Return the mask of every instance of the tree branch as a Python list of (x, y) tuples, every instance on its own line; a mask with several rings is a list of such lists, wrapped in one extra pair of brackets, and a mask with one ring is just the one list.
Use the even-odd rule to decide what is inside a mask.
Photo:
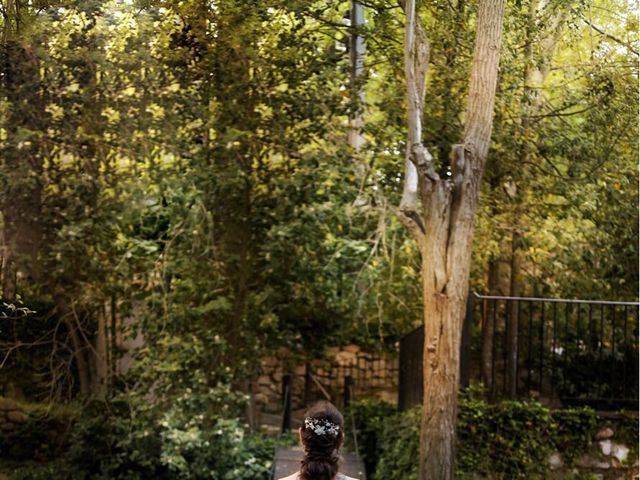
[(636, 50), (628, 43), (614, 36), (603, 30), (597, 26), (587, 19), (583, 18), (582, 20), (594, 30), (602, 35), (619, 44), (625, 47), (630, 51), (637, 56), (640, 56), (640, 53)]
[(422, 143), (418, 142), (413, 144), (411, 148), (411, 154), (410, 159), (415, 166), (420, 176), (426, 180), (437, 181), (441, 179), (434, 168), (433, 158), (429, 151)]
[(429, 43), (416, 11), (416, 0), (407, 0), (403, 6), (406, 16), (404, 43), (404, 63), (408, 106), (407, 104), (408, 138), (405, 160), (405, 176), (401, 206), (403, 210), (416, 210), (419, 185), (419, 174), (428, 178), (437, 178), (431, 165), (432, 159), (428, 151), (422, 144), (422, 117), (423, 107), (426, 91), (426, 80), (430, 51)]
[(398, 209), (397, 214), (400, 220), (407, 229), (411, 235), (418, 243), (420, 245), (422, 240), (426, 234), (424, 224), (418, 211), (412, 208), (406, 206), (402, 206)]

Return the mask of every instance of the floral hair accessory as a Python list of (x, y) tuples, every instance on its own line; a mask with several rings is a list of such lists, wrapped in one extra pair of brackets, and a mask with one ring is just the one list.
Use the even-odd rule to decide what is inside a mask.
[(329, 435), (335, 437), (339, 434), (340, 426), (328, 420), (320, 418), (306, 417), (304, 421), (305, 428), (313, 431), (316, 435), (320, 436)]

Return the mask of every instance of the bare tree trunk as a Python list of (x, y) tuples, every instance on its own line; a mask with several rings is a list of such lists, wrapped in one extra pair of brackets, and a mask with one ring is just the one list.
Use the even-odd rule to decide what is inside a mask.
[(39, 142), (34, 139), (25, 140), (23, 131), (40, 131), (44, 120), (45, 92), (41, 85), (39, 62), (17, 40), (13, 39), (12, 24), (16, 29), (19, 22), (19, 14), (15, 2), (8, 2), (1, 47), (3, 51), (2, 80), (1, 91), (8, 104), (8, 111), (5, 126), (7, 137), (0, 154), (8, 178), (3, 187), (1, 208), (3, 216), (2, 254), (3, 260), (2, 290), (5, 298), (12, 298), (18, 291), (17, 278), (24, 278), (33, 285), (37, 285), (42, 275), (39, 257), (43, 235), (41, 212), (41, 200), (42, 186), (40, 182), (43, 162)]
[(99, 308), (97, 315), (96, 349), (95, 354), (95, 365), (96, 375), (94, 381), (94, 389), (93, 393), (97, 398), (104, 399), (106, 396), (109, 380), (109, 360), (108, 355), (109, 351), (108, 340), (108, 320), (107, 311), (104, 305)]
[(117, 303), (115, 294), (111, 294), (109, 301), (109, 343), (108, 341), (109, 349), (109, 354), (110, 376), (113, 380), (117, 374), (117, 364), (119, 359), (118, 350), (118, 334), (117, 336), (118, 328)]
[[(365, 45), (361, 30), (365, 24), (364, 7), (358, 0), (352, 0), (350, 14), (352, 35), (350, 44), (351, 66), (351, 85), (353, 98), (357, 102), (359, 111), (353, 115), (350, 121), (351, 127), (348, 133), (348, 140), (354, 151), (359, 152), (364, 142), (364, 137), (361, 132), (363, 125), (363, 118), (361, 110), (364, 103), (364, 89), (361, 83), (361, 78), (364, 68)], [(358, 168), (364, 169), (364, 165), (359, 165)], [(364, 177), (364, 170), (360, 174)]]
[[(489, 399), (493, 399), (493, 389), (494, 385), (492, 373), (493, 355), (493, 348), (494, 316), (494, 312), (488, 308), (488, 303), (484, 303), (483, 312), (482, 345), (482, 380)], [(490, 294), (494, 295), (499, 292), (500, 272), (499, 266), (500, 266), (499, 260), (494, 258), (489, 263), (489, 276), (488, 281)]]
[(88, 348), (84, 341), (82, 334), (79, 332), (80, 326), (76, 319), (74, 312), (69, 307), (65, 299), (60, 295), (56, 302), (56, 307), (57, 313), (67, 329), (70, 337), (73, 351), (73, 355), (78, 373), (80, 392), (81, 396), (86, 398), (90, 396), (92, 387), (91, 382), (91, 373), (90, 364), (86, 354)]
[(424, 398), (421, 424), (419, 480), (449, 480), (454, 478), (455, 440), (461, 337), (468, 287), (474, 219), (482, 175), (490, 143), (496, 89), (504, 7), (504, 0), (480, 0), (476, 38), (467, 104), (464, 140), (452, 148), (452, 179), (441, 179), (434, 169), (432, 156), (422, 143), (421, 117), (425, 93), (426, 66), (429, 50), (426, 37), (415, 12), (415, 0), (406, 1), (405, 60), (408, 100), (408, 166), (413, 165), (417, 180), (414, 184), (411, 167), (405, 174), (405, 189), (398, 215), (419, 245), (422, 258), (422, 277), (425, 339), (423, 365), (424, 377)]
[[(518, 351), (518, 321), (519, 305), (517, 301), (511, 301), (509, 304), (509, 311), (507, 317), (507, 363), (506, 367), (507, 371), (507, 379), (508, 393), (510, 398), (515, 398), (517, 394), (517, 373)], [(520, 236), (518, 232), (513, 232), (512, 237), (512, 250), (511, 265), (510, 290), (509, 295), (513, 297), (520, 297)]]
[[(524, 57), (522, 109), (520, 125), (522, 138), (519, 150), (519, 187), (515, 190), (512, 207), (512, 228), (509, 296), (520, 297), (521, 289), (520, 271), (523, 229), (522, 219), (525, 185), (527, 181), (531, 163), (530, 132), (532, 126), (531, 117), (532, 113), (540, 108), (542, 103), (542, 86), (550, 71), (548, 65), (552, 57), (567, 17), (567, 12), (560, 10), (553, 13), (548, 22), (548, 35), (540, 42), (543, 51), (536, 62), (533, 50), (540, 9), (550, 8), (550, 3), (543, 0), (530, 0), (525, 39)], [(508, 393), (511, 398), (515, 398), (517, 394), (518, 328), (518, 302), (511, 301), (507, 314), (507, 363), (506, 368)]]

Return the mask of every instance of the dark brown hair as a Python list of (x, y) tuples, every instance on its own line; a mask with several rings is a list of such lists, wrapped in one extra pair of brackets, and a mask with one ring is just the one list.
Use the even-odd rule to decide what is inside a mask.
[(337, 426), (338, 430), (335, 435), (328, 431), (323, 434), (318, 434), (303, 421), (301, 428), (301, 438), (305, 454), (301, 462), (300, 473), (301, 480), (332, 480), (338, 472), (338, 464), (340, 459), (339, 452), (344, 436), (344, 420), (342, 415), (334, 405), (327, 401), (319, 401), (309, 408), (305, 415), (305, 419), (318, 419), (320, 425)]

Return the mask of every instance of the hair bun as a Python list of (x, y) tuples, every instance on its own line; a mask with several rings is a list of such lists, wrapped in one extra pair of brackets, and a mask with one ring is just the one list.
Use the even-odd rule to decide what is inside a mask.
[(301, 462), (300, 473), (301, 480), (333, 480), (338, 471), (338, 464), (340, 460), (338, 452), (342, 444), (343, 438), (344, 420), (337, 408), (329, 402), (322, 401), (313, 405), (306, 413), (301, 430), (301, 440), (304, 447), (305, 455)]

